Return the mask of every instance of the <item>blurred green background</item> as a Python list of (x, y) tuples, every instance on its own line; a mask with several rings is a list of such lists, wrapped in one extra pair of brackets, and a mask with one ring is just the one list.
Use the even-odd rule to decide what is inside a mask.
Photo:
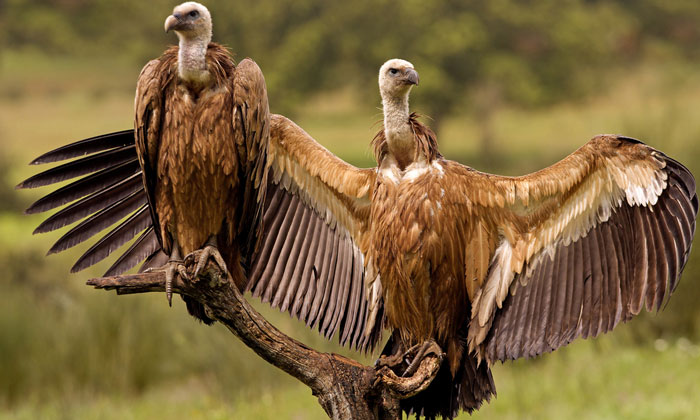
[[(253, 56), (266, 74), (272, 111), (289, 115), (326, 147), (357, 166), (374, 165), (368, 145), (382, 118), (375, 76), (384, 60), (398, 56), (413, 62), (422, 79), (412, 95), (412, 109), (426, 115), (426, 122), (437, 130), (444, 155), (481, 170), (513, 175), (533, 171), (559, 160), (599, 132), (623, 133), (643, 140), (685, 163), (695, 173), (700, 175), (700, 2), (693, 0), (428, 1), (424, 0), (331, 2), (318, 0), (270, 1), (239, 0), (208, 2), (214, 18), (214, 39), (231, 47), (238, 57)], [(203, 327), (188, 316), (179, 298), (170, 309), (163, 295), (119, 296), (86, 288), (84, 280), (100, 274), (110, 262), (78, 275), (68, 275), (69, 266), (86, 247), (50, 257), (43, 256), (59, 234), (30, 235), (43, 216), (23, 216), (20, 211), (48, 190), (14, 192), (13, 186), (39, 169), (25, 163), (46, 150), (85, 137), (131, 127), (134, 83), (142, 65), (176, 40), (173, 34), (163, 34), (163, 21), (176, 3), (162, 0), (2, 0), (0, 6), (0, 264), (5, 270), (0, 279), (0, 418), (17, 419), (173, 419), (262, 418), (319, 419), (325, 416), (308, 389), (260, 360), (221, 326)], [(700, 254), (695, 250), (671, 303), (659, 314), (645, 314), (601, 339), (581, 341), (548, 356), (494, 367), (499, 396), (473, 417), (478, 419), (623, 418), (648, 419), (692, 419), (700, 413), (700, 286)], [(338, 349), (284, 314), (255, 304), (271, 321), (288, 333), (317, 348), (341, 352), (368, 363), (375, 358)]]

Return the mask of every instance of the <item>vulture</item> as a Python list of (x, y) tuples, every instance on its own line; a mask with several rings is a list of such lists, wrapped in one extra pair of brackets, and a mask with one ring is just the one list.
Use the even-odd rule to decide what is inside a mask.
[[(263, 74), (255, 62), (246, 58), (236, 65), (228, 49), (212, 41), (212, 18), (206, 7), (193, 1), (176, 6), (165, 22), (165, 31), (175, 31), (180, 45), (169, 48), (158, 58), (147, 63), (138, 77), (135, 100), (135, 129), (77, 142), (50, 152), (34, 160), (33, 164), (52, 162), (88, 155), (30, 178), (18, 187), (34, 187), (62, 181), (85, 174), (89, 175), (44, 197), (28, 209), (28, 213), (44, 211), (80, 199), (52, 216), (37, 228), (37, 232), (51, 231), (84, 218), (52, 247), (49, 253), (62, 251), (83, 241), (117, 222), (122, 222), (93, 245), (74, 265), (73, 271), (81, 270), (103, 259), (120, 246), (139, 236), (105, 274), (116, 276), (147, 258), (144, 269), (163, 266), (166, 273), (166, 293), (170, 303), (172, 279), (176, 272), (183, 272), (183, 257), (199, 249), (205, 249), (197, 269), (210, 257), (230, 271), (234, 281), (242, 287), (247, 283), (243, 267), (262, 219), (261, 207), (266, 187), (265, 163), (269, 138), (269, 110)], [(184, 297), (189, 313), (211, 324), (201, 305)]]
[[(378, 363), (410, 376), (419, 360), (437, 344), (446, 356), (436, 377), (426, 390), (400, 402), (404, 411), (428, 418), (453, 418), (461, 410), (472, 412), (496, 393), (490, 367), (495, 362), (548, 353), (580, 337), (596, 337), (643, 310), (659, 310), (675, 289), (690, 252), (698, 206), (694, 177), (681, 163), (633, 138), (614, 135), (598, 135), (558, 164), (520, 178), (485, 174), (441, 156), (435, 134), (409, 110), (409, 92), (420, 80), (411, 62), (392, 58), (379, 69), (379, 84), (384, 116), (383, 127), (372, 141), (377, 168), (359, 169), (344, 162), (319, 145), (299, 127), (282, 116), (272, 115), (268, 153), (269, 183), (283, 186), (265, 198), (262, 238), (250, 269), (247, 288), (262, 298), (321, 329), (339, 324), (341, 344), (360, 337), (361, 348), (373, 348), (383, 327), (393, 330)], [(305, 222), (308, 207), (349, 238), (350, 242), (335, 247), (335, 239), (318, 234), (316, 222)], [(328, 300), (344, 307), (360, 321), (348, 325), (342, 315), (329, 318), (322, 308)], [(300, 209), (284, 200), (296, 198), (306, 205)], [(280, 229), (288, 233), (276, 236), (267, 234)], [(356, 255), (331, 264), (344, 255)]]
[[(36, 232), (55, 230), (82, 219), (49, 252), (60, 252), (120, 222), (85, 253), (72, 269), (77, 271), (101, 260), (134, 237), (138, 237), (107, 273), (118, 274), (145, 260), (142, 268), (163, 265), (174, 275), (182, 255), (207, 246), (216, 260), (217, 247), (238, 286), (347, 346), (366, 351), (376, 348), (385, 327), (392, 331), (379, 362), (407, 376), (435, 342), (446, 355), (436, 378), (425, 391), (402, 401), (402, 410), (427, 418), (452, 418), (461, 410), (472, 412), (496, 393), (490, 367), (493, 363), (552, 351), (580, 337), (595, 337), (646, 309), (659, 309), (676, 287), (690, 251), (698, 208), (694, 177), (682, 164), (637, 140), (615, 135), (598, 135), (562, 161), (533, 174), (517, 177), (489, 175), (441, 157), (434, 133), (409, 111), (408, 94), (420, 79), (411, 62), (389, 59), (378, 72), (384, 117), (383, 127), (372, 141), (378, 167), (359, 169), (337, 158), (287, 117), (268, 114), (263, 77), (251, 60), (234, 65), (223, 48), (209, 42), (210, 19), (203, 6), (185, 2), (167, 21), (180, 37), (180, 45), (145, 67), (137, 88), (135, 129), (89, 138), (46, 153), (31, 163), (70, 161), (29, 178), (19, 187), (38, 187), (86, 175), (36, 201), (27, 211), (32, 214), (68, 204), (40, 225)], [(206, 312), (190, 303), (190, 312), (206, 320)]]

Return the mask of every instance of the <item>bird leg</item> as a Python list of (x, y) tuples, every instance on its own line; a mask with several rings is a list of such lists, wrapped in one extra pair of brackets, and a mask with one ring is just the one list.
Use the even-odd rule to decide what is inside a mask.
[(418, 349), (419, 345), (418, 344), (413, 346), (404, 352), (399, 351), (392, 355), (381, 355), (374, 364), (375, 368), (380, 368), (384, 367), (395, 368), (399, 366), (404, 362), (407, 355), (409, 355)]
[(172, 284), (177, 273), (184, 279), (189, 279), (181, 254), (180, 246), (174, 240), (172, 247), (172, 251), (168, 263), (162, 267), (156, 268), (150, 268), (144, 271), (146, 272), (161, 271), (165, 271), (165, 286), (166, 296), (169, 306), (172, 306)]
[[(432, 340), (428, 340), (421, 345), (412, 361), (402, 375), (402, 377), (409, 377), (413, 375), (421, 364), (421, 362), (427, 355), (432, 354), (439, 357), (443, 354), (442, 349), (438, 346), (436, 342)], [(417, 346), (415, 346), (410, 350), (412, 350)]]
[(193, 278), (197, 279), (199, 275), (205, 266), (209, 258), (213, 258), (214, 262), (219, 266), (220, 270), (224, 273), (228, 273), (227, 266), (223, 258), (218, 249), (217, 243), (217, 239), (215, 235), (211, 235), (205, 244), (204, 248), (199, 251), (196, 251), (188, 255), (184, 260), (189, 261), (197, 260), (197, 264), (195, 269)]
[[(443, 351), (432, 339), (421, 344), (415, 345), (405, 352), (400, 351), (391, 356), (380, 358), (375, 365), (377, 376), (373, 383), (373, 387), (383, 386), (400, 399), (404, 399), (415, 395), (428, 387), (439, 371), (444, 355)], [(398, 367), (405, 366), (406, 360), (413, 360), (402, 373), (394, 371)], [(388, 363), (394, 364), (393, 368), (389, 367)]]

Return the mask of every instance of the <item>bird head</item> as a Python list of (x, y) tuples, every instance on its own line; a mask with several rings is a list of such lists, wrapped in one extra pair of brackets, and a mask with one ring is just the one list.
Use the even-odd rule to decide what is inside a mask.
[(403, 97), (408, 94), (413, 85), (418, 85), (419, 81), (419, 76), (414, 67), (410, 62), (400, 59), (390, 59), (381, 66), (379, 73), (379, 86), (382, 97)]
[(185, 2), (175, 7), (172, 14), (165, 21), (164, 28), (166, 32), (173, 30), (177, 34), (180, 39), (196, 39), (210, 41), (212, 34), (212, 22), (210, 13), (206, 7), (196, 2)]

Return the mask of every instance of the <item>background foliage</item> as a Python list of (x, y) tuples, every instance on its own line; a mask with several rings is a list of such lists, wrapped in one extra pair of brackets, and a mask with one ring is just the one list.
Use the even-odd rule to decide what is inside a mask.
[[(241, 0), (208, 2), (214, 18), (214, 39), (231, 47), (238, 57), (253, 56), (265, 72), (273, 111), (289, 115), (323, 144), (355, 165), (372, 166), (368, 145), (380, 119), (376, 71), (387, 58), (400, 57), (413, 61), (422, 79), (412, 96), (412, 108), (430, 117), (425, 121), (438, 131), (443, 154), (479, 169), (513, 175), (535, 170), (559, 160), (598, 132), (616, 132), (637, 137), (679, 159), (700, 175), (700, 77), (697, 72), (700, 56), (700, 2), (689, 0), (540, 0), (402, 1)], [(174, 5), (171, 1), (99, 0), (0, 0), (0, 264), (4, 269), (0, 287), (0, 418), (324, 418), (321, 410), (305, 389), (265, 364), (220, 327), (205, 328), (188, 317), (179, 301), (169, 310), (163, 296), (118, 297), (84, 288), (82, 280), (100, 274), (107, 265), (74, 276), (67, 273), (71, 263), (85, 248), (48, 258), (43, 255), (58, 235), (30, 235), (40, 218), (21, 216), (21, 210), (45, 191), (15, 192), (12, 186), (37, 170), (23, 164), (47, 149), (81, 138), (131, 126), (134, 82), (141, 66), (176, 38), (162, 33), (162, 23)], [(700, 287), (700, 257), (694, 252), (669, 307), (659, 314), (646, 314), (603, 339), (577, 343), (550, 356), (495, 367), (499, 398), (481, 411), (476, 418), (688, 418), (699, 411), (697, 373), (700, 366)], [(317, 348), (339, 350), (289, 318), (259, 306), (282, 329)], [(369, 363), (373, 356), (351, 355)]]

